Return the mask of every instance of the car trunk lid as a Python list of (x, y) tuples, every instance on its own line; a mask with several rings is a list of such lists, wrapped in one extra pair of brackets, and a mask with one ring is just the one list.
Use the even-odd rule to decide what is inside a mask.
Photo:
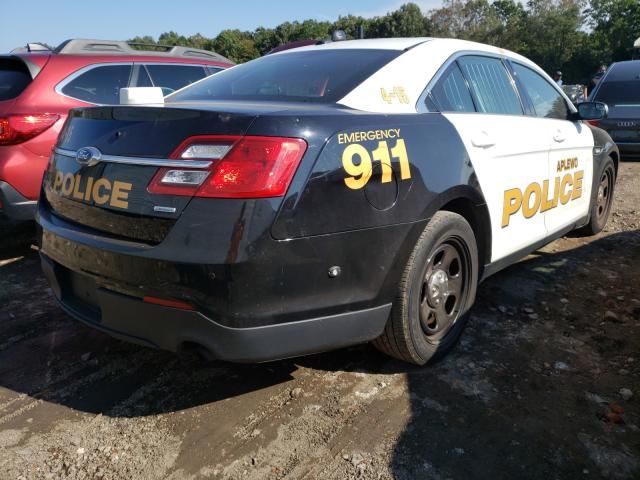
[(192, 196), (151, 193), (147, 189), (160, 168), (175, 166), (185, 166), (197, 170), (212, 161), (171, 159), (173, 151), (189, 137), (201, 135), (242, 136), (247, 130), (257, 114), (240, 111), (214, 111), (189, 108), (149, 107), (119, 107), (115, 106), (73, 110), (62, 132), (46, 173), (43, 185), (45, 199), (57, 215), (108, 235), (154, 244), (162, 241), (191, 199)]

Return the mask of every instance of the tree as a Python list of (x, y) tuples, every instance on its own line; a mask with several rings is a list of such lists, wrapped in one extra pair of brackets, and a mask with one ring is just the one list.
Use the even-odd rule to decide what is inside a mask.
[(381, 17), (376, 17), (372, 19), (369, 26), (369, 30), (366, 35), (368, 37), (380, 38), (401, 37), (416, 37), (427, 36), (430, 31), (428, 20), (424, 17), (418, 5), (412, 3), (408, 3), (403, 5), (397, 10)]
[(215, 51), (237, 63), (242, 63), (258, 57), (259, 53), (256, 47), (251, 33), (241, 31), (237, 29), (233, 30), (223, 30), (213, 41), (213, 46)]
[(562, 68), (580, 48), (581, 40), (580, 28), (584, 23), (582, 12), (585, 0), (529, 0), (527, 7), (527, 14), (523, 33), (526, 39), (526, 44), (521, 53), (540, 65), (544, 69), (549, 72)]
[(260, 27), (254, 31), (253, 36), (255, 46), (260, 55), (264, 55), (277, 46), (278, 44), (276, 39), (274, 30)]
[(593, 29), (592, 40), (592, 45), (598, 52), (601, 63), (609, 63), (613, 61), (626, 60), (632, 58), (634, 52), (633, 43), (640, 35), (640, 2), (636, 0), (591, 0), (591, 4), (587, 12), (589, 24)]
[(549, 71), (562, 68), (565, 80), (586, 82), (599, 64), (631, 58), (634, 52), (633, 41), (640, 36), (640, 0), (528, 0), (525, 5), (521, 0), (443, 0), (443, 7), (423, 13), (416, 3), (407, 3), (385, 15), (371, 18), (351, 15), (340, 16), (334, 23), (312, 20), (285, 22), (273, 28), (260, 27), (251, 32), (230, 29), (222, 31), (214, 39), (198, 33), (187, 37), (172, 31), (162, 33), (156, 42), (152, 36), (138, 36), (131, 40), (140, 43), (182, 45), (206, 49), (213, 49), (237, 62), (243, 62), (265, 54), (278, 45), (298, 40), (328, 39), (334, 30), (344, 30), (349, 38), (358, 38), (359, 27), (363, 25), (366, 38), (378, 38), (424, 36), (452, 37), (477, 41), (505, 48), (525, 55)]

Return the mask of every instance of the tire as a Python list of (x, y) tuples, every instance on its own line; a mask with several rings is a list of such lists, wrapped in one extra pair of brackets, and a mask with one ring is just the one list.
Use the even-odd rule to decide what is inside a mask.
[(614, 193), (615, 189), (616, 175), (615, 167), (612, 158), (608, 157), (600, 171), (599, 181), (594, 191), (590, 202), (589, 223), (580, 229), (579, 233), (586, 236), (594, 235), (600, 232), (605, 226), (610, 216)]
[(433, 217), (420, 236), (410, 256), (401, 278), (390, 316), (382, 335), (373, 341), (374, 346), (388, 355), (407, 362), (422, 365), (442, 355), (454, 345), (463, 329), (468, 318), (468, 310), (474, 302), (478, 279), (478, 255), (475, 236), (471, 227), (463, 217), (453, 212), (439, 211)]

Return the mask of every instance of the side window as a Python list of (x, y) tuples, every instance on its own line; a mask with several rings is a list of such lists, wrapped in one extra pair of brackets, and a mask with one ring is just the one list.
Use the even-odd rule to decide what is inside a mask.
[(153, 82), (154, 86), (163, 88), (166, 95), (208, 76), (203, 66), (197, 66), (174, 64), (148, 64), (147, 69)]
[(103, 65), (94, 67), (80, 75), (65, 85), (61, 90), (63, 94), (89, 103), (98, 104), (119, 104), (119, 97), (120, 89), (128, 86), (132, 65)]
[(536, 72), (517, 63), (513, 63), (513, 67), (520, 82), (527, 94), (531, 100), (535, 110), (536, 116), (540, 117), (567, 120), (569, 111), (566, 102), (562, 96), (549, 82)]
[(431, 90), (430, 94), (432, 98), (441, 112), (476, 112), (473, 101), (465, 80), (457, 64), (453, 63), (439, 80)]
[(507, 71), (501, 60), (495, 58), (478, 56), (467, 56), (459, 58), (458, 63), (468, 81), (475, 97), (478, 112), (499, 114), (522, 115), (523, 113), (521, 104)]

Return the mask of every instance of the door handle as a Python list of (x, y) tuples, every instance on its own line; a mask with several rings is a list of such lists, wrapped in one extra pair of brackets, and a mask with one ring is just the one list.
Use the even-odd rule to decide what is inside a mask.
[(566, 140), (566, 136), (563, 131), (559, 130), (557, 130), (554, 135), (553, 138), (555, 142), (562, 142)]
[(471, 141), (474, 146), (480, 148), (488, 148), (494, 146), (496, 143), (492, 136), (486, 131), (481, 131), (472, 137)]

